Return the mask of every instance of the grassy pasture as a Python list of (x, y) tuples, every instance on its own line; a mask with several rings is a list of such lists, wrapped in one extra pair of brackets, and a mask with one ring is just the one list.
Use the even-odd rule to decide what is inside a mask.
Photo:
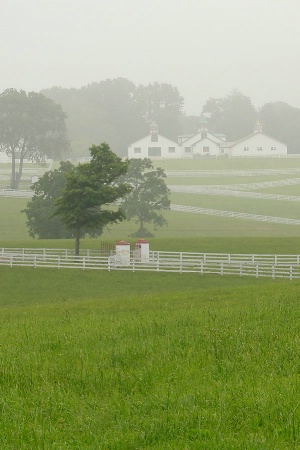
[(300, 158), (227, 158), (204, 158), (189, 159), (159, 160), (154, 161), (154, 164), (167, 170), (236, 170), (259, 169), (273, 169), (296, 168), (300, 168)]
[[(169, 226), (156, 230), (149, 227), (157, 238), (177, 238), (181, 240), (193, 237), (198, 238), (214, 236), (243, 236), (299, 236), (299, 231), (297, 226), (257, 222), (237, 219), (172, 212), (165, 213)], [(270, 200), (251, 199), (220, 196), (172, 193), (172, 202), (192, 206), (267, 215), (271, 215), (299, 219), (299, 203)], [(203, 158), (194, 160), (159, 161), (155, 163), (169, 169), (236, 169), (283, 168), (300, 167), (300, 159), (231, 159), (225, 158), (216, 160)], [(26, 215), (19, 213), (27, 204), (27, 199), (0, 198), (0, 240), (4, 242), (14, 240), (24, 240), (29, 239), (26, 227)], [(184, 178), (180, 177), (167, 179), (168, 184), (230, 184), (276, 180), (297, 177), (298, 174), (251, 177), (213, 177), (207, 178), (192, 177)], [(120, 224), (112, 226), (104, 234), (101, 239), (128, 239), (129, 235), (135, 231), (137, 227), (134, 222), (126, 221)], [(279, 186), (272, 188), (264, 188), (263, 192), (292, 195), (300, 195), (300, 186)]]
[(277, 200), (271, 200), (251, 198), (210, 195), (179, 193), (171, 193), (171, 202), (175, 204), (194, 206), (203, 208), (233, 211), (264, 215), (277, 216), (289, 218), (300, 219), (300, 202), (292, 202)]
[(1, 397), (0, 446), (5, 449), (163, 449), (277, 449), (300, 448), (299, 384), (299, 283), (281, 283), (233, 277), (203, 277), (195, 275), (113, 273), (0, 267), (2, 286), (1, 292), (0, 363)]
[[(218, 449), (281, 450), (300, 448), (300, 371), (299, 282), (278, 281), (250, 278), (169, 274), (16, 268), (0, 267), (0, 343), (0, 447), (4, 449), (74, 449), (125, 450), (129, 449), (178, 450)], [(155, 232), (156, 237), (149, 241), (152, 250), (241, 253), (300, 253), (299, 227), (168, 212), (169, 227)], [(27, 200), (0, 198), (0, 247), (74, 247), (73, 240), (29, 240), (25, 225), (26, 217), (19, 211), (26, 206)], [(101, 240), (125, 239), (137, 227), (133, 223), (125, 222), (107, 231), (100, 239), (82, 239), (82, 248), (98, 248)], [(300, 160), (257, 161), (261, 168), (296, 167)], [(256, 168), (254, 160), (224, 160), (229, 168)], [(201, 168), (218, 168), (219, 161), (201, 159)], [(194, 169), (196, 161), (180, 161)], [(276, 215), (282, 216), (281, 202), (274, 202), (279, 211)], [(198, 196), (190, 195), (187, 205)]]
[[(300, 254), (300, 237), (257, 237), (259, 236), (252, 237), (248, 235), (247, 238), (243, 237), (217, 237), (213, 236), (199, 237), (189, 237), (178, 239), (178, 237), (156, 238), (149, 239), (151, 250), (169, 251), (204, 252), (216, 253), (275, 254)], [(74, 248), (74, 242), (72, 239), (64, 240), (34, 240), (22, 240), (0, 241), (0, 247), (17, 248), (24, 248), (28, 247), (33, 248)], [(82, 240), (81, 249), (100, 249), (102, 238), (94, 239), (86, 239)], [(127, 241), (134, 245), (135, 239), (131, 238)], [(113, 239), (104, 242), (110, 242), (113, 246), (116, 241)]]
[[(222, 238), (231, 237), (295, 237), (299, 236), (299, 230), (297, 226), (272, 223), (257, 222), (251, 221), (184, 213), (180, 213), (169, 211), (165, 215), (168, 221), (168, 226), (154, 231), (152, 227), (148, 227), (154, 232), (156, 239), (178, 239), (177, 247), (174, 251), (184, 249), (184, 245), (180, 243), (185, 239), (208, 238), (213, 236)], [(0, 245), (6, 247), (11, 246), (18, 247), (17, 241), (23, 243), (22, 247), (34, 245), (38, 247), (44, 247), (43, 243), (39, 240), (34, 240), (29, 238), (26, 225), (26, 216), (20, 212), (26, 205), (27, 199), (0, 198)], [(120, 224), (109, 227), (99, 239), (104, 240), (129, 239), (129, 235), (137, 230), (137, 225), (132, 221), (126, 221)], [(91, 240), (82, 240), (82, 246), (91, 245)], [(200, 196), (191, 194), (190, 199), (197, 202)], [(55, 244), (57, 247), (65, 246), (65, 243), (59, 242)], [(278, 208), (281, 202), (273, 201), (274, 205)], [(193, 205), (192, 201), (188, 201), (186, 204)], [(207, 196), (206, 198), (214, 199), (214, 196)], [(221, 209), (226, 209), (223, 202)], [(276, 215), (281, 215), (279, 208)], [(293, 208), (297, 205), (292, 203)], [(258, 205), (261, 200), (257, 200)], [(229, 204), (227, 209), (231, 209)], [(99, 240), (95, 242), (98, 245)], [(73, 246), (73, 242), (69, 245)]]
[[(296, 178), (300, 178), (300, 174), (284, 174), (280, 175), (250, 176), (237, 177), (239, 176), (225, 176), (203, 177), (190, 176), (186, 177), (180, 176), (176, 177), (172, 176), (167, 176), (167, 183), (170, 185), (196, 185), (200, 186), (205, 185), (223, 185), (242, 184), (259, 183), (267, 181), (274, 181), (290, 179)], [(262, 189), (265, 191), (266, 187)], [(297, 185), (292, 187), (298, 187)]]

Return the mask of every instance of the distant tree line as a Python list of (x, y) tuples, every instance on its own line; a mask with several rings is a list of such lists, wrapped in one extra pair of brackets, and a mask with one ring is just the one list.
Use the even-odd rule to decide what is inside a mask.
[(199, 106), (199, 115), (190, 116), (183, 112), (184, 100), (177, 88), (169, 84), (156, 82), (145, 86), (141, 85), (137, 86), (127, 79), (119, 78), (90, 84), (79, 89), (71, 89), (56, 87), (44, 90), (40, 93), (20, 91), (9, 89), (0, 94), (0, 150), (12, 157), (11, 188), (18, 189), (21, 180), (24, 160), (28, 159), (42, 164), (48, 157), (60, 160), (88, 155), (88, 148), (100, 142), (108, 142), (115, 153), (120, 156), (127, 156), (127, 149), (129, 145), (148, 134), (151, 122), (155, 120), (159, 127), (159, 134), (176, 141), (178, 135), (183, 134), (196, 133), (200, 113), (207, 117), (208, 129), (213, 133), (224, 133), (228, 141), (236, 141), (252, 133), (254, 124), (258, 118), (262, 122), (264, 132), (287, 144), (289, 153), (300, 153), (300, 109), (281, 101), (268, 103), (259, 108), (255, 108), (250, 98), (236, 90), (221, 98), (209, 98), (203, 107)]
[(262, 123), (264, 132), (287, 144), (289, 153), (300, 153), (300, 109), (280, 101), (266, 104), (259, 108), (255, 108), (250, 98), (236, 90), (221, 98), (209, 98), (204, 106), (199, 105), (199, 115), (189, 115), (184, 112), (184, 100), (177, 88), (169, 84), (156, 82), (146, 86), (140, 85), (136, 86), (133, 82), (123, 78), (117, 78), (93, 83), (79, 89), (54, 87), (41, 91), (44, 95), (60, 105), (67, 116), (66, 122), (69, 136), (74, 156), (84, 155), (83, 149), (89, 148), (93, 143), (106, 141), (110, 143), (110, 147), (120, 156), (127, 155), (127, 146), (148, 134), (151, 122), (155, 120), (159, 127), (159, 133), (166, 137), (176, 141), (179, 134), (195, 133), (197, 129), (197, 124), (200, 114), (204, 114), (207, 119), (209, 131), (217, 133), (224, 133), (228, 141), (236, 141), (252, 133), (254, 124), (258, 118)]
[(148, 133), (150, 124), (154, 120), (159, 124), (161, 133), (166, 137), (175, 140), (181, 127), (180, 120), (184, 101), (177, 88), (169, 84), (156, 82), (147, 86), (141, 85), (137, 86), (129, 80), (122, 78), (118, 78), (90, 84), (79, 89), (54, 87), (41, 91), (45, 96), (51, 99), (56, 103), (61, 105), (67, 116), (66, 122), (72, 149), (73, 156), (84, 155), (84, 149), (88, 149), (92, 144), (102, 142), (109, 142), (111, 148), (120, 156), (127, 155), (127, 147), (133, 142), (143, 137)]

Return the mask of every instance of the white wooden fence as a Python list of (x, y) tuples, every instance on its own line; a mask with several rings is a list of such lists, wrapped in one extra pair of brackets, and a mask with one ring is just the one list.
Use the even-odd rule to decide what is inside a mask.
[(300, 168), (286, 168), (284, 169), (256, 169), (234, 170), (191, 170), (166, 170), (165, 173), (170, 177), (222, 177), (220, 176), (228, 177), (228, 176), (232, 177), (236, 176), (239, 177), (243, 177), (245, 176), (250, 177), (266, 175), (292, 174), (300, 173)]
[[(270, 188), (283, 186), (300, 185), (300, 178), (289, 178), (289, 179), (270, 181), (251, 183), (232, 184), (228, 185), (223, 184), (215, 185), (179, 185), (183, 188), (186, 187), (187, 189), (192, 187), (196, 189), (196, 188), (203, 189), (210, 189), (233, 190), (252, 190)], [(173, 185), (168, 185), (171, 186)]]
[(34, 193), (32, 190), (22, 190), (4, 189), (0, 189), (0, 197), (4, 197), (23, 198), (29, 198), (33, 197)]
[(169, 185), (168, 187), (171, 192), (204, 195), (224, 196), (242, 198), (250, 198), (270, 200), (274, 200), (294, 202), (300, 202), (300, 196), (285, 195), (246, 191), (235, 190), (223, 189), (225, 190), (191, 185), (192, 186), (180, 185)]
[(112, 271), (116, 270), (161, 272), (186, 273), (197, 273), (203, 275), (211, 274), (243, 276), (279, 278), (287, 278), (291, 280), (300, 278), (300, 255), (243, 254), (204, 253), (151, 251), (147, 261), (142, 261), (135, 257), (134, 251), (129, 260), (120, 259), (117, 255), (108, 256), (101, 256), (101, 252), (96, 250), (83, 250), (80, 256), (75, 256), (73, 251), (66, 249), (24, 249), (2, 248), (0, 252), (0, 265), (28, 267), (73, 268), (84, 270), (91, 269)]
[(300, 220), (296, 219), (292, 219), (283, 217), (270, 216), (231, 211), (202, 208), (183, 205), (170, 204), (170, 208), (172, 211), (189, 213), (206, 215), (213, 216), (234, 218), (238, 219), (264, 222), (273, 223), (277, 223), (289, 225), (300, 225)]

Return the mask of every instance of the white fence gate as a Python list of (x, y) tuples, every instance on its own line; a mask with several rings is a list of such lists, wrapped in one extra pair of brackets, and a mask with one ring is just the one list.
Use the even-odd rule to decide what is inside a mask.
[(0, 265), (26, 267), (71, 268), (75, 268), (83, 270), (91, 269), (102, 270), (152, 271), (159, 272), (188, 273), (197, 273), (203, 275), (210, 274), (260, 277), (281, 278), (287, 278), (291, 280), (300, 278), (300, 255), (243, 254), (205, 253), (179, 252), (150, 251), (149, 261), (143, 262), (132, 253), (131, 258), (125, 262), (119, 259), (114, 255), (108, 257), (101, 254), (100, 250), (82, 250), (80, 256), (75, 256), (74, 251), (66, 249), (24, 249), (2, 248), (0, 252)]

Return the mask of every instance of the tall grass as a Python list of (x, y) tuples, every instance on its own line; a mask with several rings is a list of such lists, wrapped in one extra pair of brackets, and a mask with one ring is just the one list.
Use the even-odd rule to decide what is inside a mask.
[[(54, 286), (52, 302), (2, 307), (0, 335), (1, 340), (0, 375), (1, 397), (0, 446), (6, 449), (144, 449), (277, 449), (298, 448), (300, 443), (299, 388), (299, 315), (298, 284), (283, 283), (240, 286), (232, 284), (232, 289), (219, 288), (199, 290), (191, 287), (185, 291), (175, 290), (176, 278), (165, 277), (170, 292), (146, 292), (139, 283), (140, 293), (126, 289), (126, 283), (117, 295), (106, 295), (99, 278), (99, 298), (88, 298), (73, 299), (73, 292), (62, 301), (62, 296), (54, 297), (59, 289)], [(16, 277), (24, 269), (10, 269)], [(38, 297), (31, 279), (33, 299)]]

